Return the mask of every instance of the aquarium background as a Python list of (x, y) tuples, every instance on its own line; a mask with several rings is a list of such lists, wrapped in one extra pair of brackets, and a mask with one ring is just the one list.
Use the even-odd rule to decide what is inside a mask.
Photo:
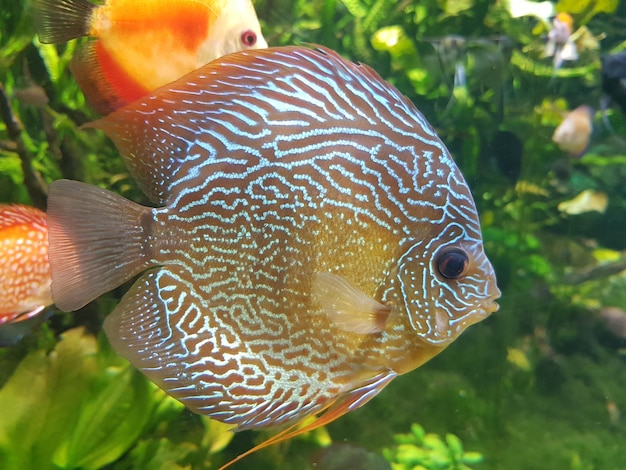
[[(550, 139), (566, 112), (582, 105), (601, 107), (601, 56), (626, 50), (626, 3), (618, 0), (565, 0), (554, 3), (557, 11), (573, 15), (579, 58), (555, 70), (552, 59), (543, 56), (551, 22), (534, 15), (512, 18), (511, 5), (527, 2), (471, 0), (260, 0), (255, 3), (269, 45), (322, 44), (355, 61), (367, 63), (411, 99), (441, 135), (470, 184), (480, 212), (487, 254), (495, 267), (502, 292), (500, 311), (468, 330), (443, 353), (416, 371), (396, 379), (368, 404), (322, 429), (254, 454), (232, 466), (236, 469), (546, 469), (625, 469), (626, 406), (626, 119), (617, 106), (606, 110), (610, 131), (600, 111), (595, 112), (590, 144), (584, 156), (569, 156)], [(272, 434), (268, 432), (243, 432), (234, 436), (222, 425), (188, 412), (113, 353), (101, 330), (101, 322), (128, 286), (124, 286), (73, 314), (64, 314), (52, 308), (49, 316), (25, 327), (23, 341), (0, 350), (0, 469), (214, 469)], [(109, 140), (101, 132), (79, 128), (95, 118), (67, 68), (77, 42), (61, 46), (43, 45), (35, 39), (29, 1), (0, 0), (0, 202), (21, 202), (44, 208), (47, 183), (62, 177), (76, 179), (112, 189), (137, 202), (145, 201)]]

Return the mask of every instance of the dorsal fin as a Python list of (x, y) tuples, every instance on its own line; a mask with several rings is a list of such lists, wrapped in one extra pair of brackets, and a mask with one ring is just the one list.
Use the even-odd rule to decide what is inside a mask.
[[(313, 49), (299, 46), (286, 46), (273, 48), (242, 51), (224, 56), (160, 88), (101, 119), (88, 125), (104, 130), (115, 143), (125, 159), (131, 173), (147, 196), (155, 203), (165, 203), (172, 190), (174, 178), (183, 163), (195, 158), (206, 160), (248, 159), (246, 152), (255, 152), (256, 138), (268, 136), (278, 123), (270, 121), (296, 109), (314, 115), (316, 120), (323, 120), (323, 116), (319, 115), (320, 103), (309, 109), (304, 90), (299, 88), (293, 97), (290, 82), (316, 83), (322, 81), (329, 87), (339, 87), (347, 81), (357, 89), (357, 96), (371, 96), (377, 100), (364, 101), (378, 112), (383, 111), (393, 102), (394, 110), (394, 125), (405, 126), (407, 131), (411, 131), (416, 120), (420, 121), (420, 130), (428, 136), (435, 137), (434, 131), (414, 109), (410, 101), (379, 77), (371, 68), (345, 61), (336, 53), (324, 48)], [(333, 118), (353, 116), (340, 105)], [(230, 132), (234, 126), (241, 139), (230, 140), (222, 133)], [(249, 107), (255, 108), (256, 119), (249, 119), (244, 111)], [(375, 122), (375, 118), (361, 112), (360, 116)], [(199, 165), (195, 162), (186, 169), (186, 174)], [(175, 178), (179, 184), (184, 178), (179, 175)]]

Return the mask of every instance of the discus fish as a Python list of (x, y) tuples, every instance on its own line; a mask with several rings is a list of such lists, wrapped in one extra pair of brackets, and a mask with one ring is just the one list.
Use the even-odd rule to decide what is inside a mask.
[(556, 15), (552, 22), (552, 27), (549, 32), (545, 52), (545, 57), (553, 57), (553, 64), (555, 72), (561, 67), (564, 61), (574, 61), (578, 59), (578, 53), (576, 45), (572, 39), (573, 25), (573, 20), (572, 16), (565, 12), (561, 12)]
[(46, 307), (53, 304), (50, 287), (51, 281), (48, 259), (48, 244), (46, 218), (45, 213), (33, 207), (17, 204), (0, 204), (0, 325), (11, 322), (21, 321), (39, 314)]
[(562, 150), (567, 152), (571, 155), (580, 157), (584, 154), (589, 144), (593, 128), (593, 123), (594, 109), (586, 105), (581, 105), (566, 115), (564, 119), (561, 123), (555, 130), (553, 134), (552, 139), (559, 147)]
[(107, 0), (100, 6), (85, 0), (34, 0), (35, 18), (40, 40), (45, 43), (60, 43), (83, 36), (96, 38), (82, 46), (72, 61), (71, 70), (88, 100), (99, 113), (106, 114), (191, 71), (220, 56), (243, 49), (267, 47), (251, 0)]
[(415, 369), (448, 346), (465, 328), (497, 310), (498, 289), (491, 264), (484, 254), (478, 217), (469, 188), (441, 140), (414, 105), (367, 66), (351, 63), (330, 50), (294, 46), (242, 52), (225, 56), (92, 124), (106, 132), (114, 141), (141, 188), (159, 208), (144, 207), (104, 189), (64, 179), (50, 185), (48, 213), (53, 297), (60, 310), (73, 311), (137, 274), (142, 274), (105, 322), (104, 328), (114, 348), (160, 387), (194, 411), (235, 426), (237, 430), (297, 424), (306, 416), (323, 414), (312, 424), (288, 430), (264, 443), (262, 447), (329, 422), (367, 402), (397, 376)]

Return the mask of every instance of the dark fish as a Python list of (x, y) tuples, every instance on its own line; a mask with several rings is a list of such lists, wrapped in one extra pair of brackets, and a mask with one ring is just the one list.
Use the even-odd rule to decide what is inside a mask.
[[(612, 101), (621, 108), (622, 112), (626, 114), (626, 50), (616, 54), (601, 56), (601, 83), (602, 89), (605, 95), (602, 101), (601, 109), (604, 117), (604, 111)], [(605, 121), (610, 130), (610, 126), (605, 116)]]
[(29, 106), (38, 108), (42, 108), (46, 106), (49, 102), (48, 96), (45, 91), (41, 86), (35, 84), (31, 84), (24, 88), (20, 89), (16, 89), (13, 94), (19, 101)]
[(524, 149), (524, 143), (515, 134), (509, 131), (502, 131), (498, 130), (495, 134), (489, 146), (489, 151), (496, 164), (498, 170), (514, 184), (519, 180), (522, 170), (522, 164)]
[(467, 327), (497, 310), (498, 291), (492, 267), (483, 251), (479, 222), (470, 190), (443, 143), (413, 104), (367, 66), (354, 64), (326, 49), (283, 47), (227, 55), (94, 123), (113, 139), (143, 190), (159, 207), (143, 207), (104, 189), (66, 180), (51, 184), (48, 213), (53, 296), (59, 309), (73, 311), (137, 274), (142, 274), (104, 324), (113, 347), (162, 388), (196, 412), (245, 429), (300, 422), (306, 416), (325, 412), (314, 424), (278, 435), (263, 446), (326, 423), (367, 402), (396, 376), (411, 371), (442, 351)]

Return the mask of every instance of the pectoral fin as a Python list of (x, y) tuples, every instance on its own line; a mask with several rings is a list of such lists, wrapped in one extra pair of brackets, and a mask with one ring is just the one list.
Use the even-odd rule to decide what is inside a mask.
[(343, 276), (327, 273), (317, 273), (313, 281), (313, 295), (333, 323), (342, 330), (353, 333), (364, 334), (370, 334), (382, 331), (391, 311), (390, 307), (382, 304), (353, 285)]

